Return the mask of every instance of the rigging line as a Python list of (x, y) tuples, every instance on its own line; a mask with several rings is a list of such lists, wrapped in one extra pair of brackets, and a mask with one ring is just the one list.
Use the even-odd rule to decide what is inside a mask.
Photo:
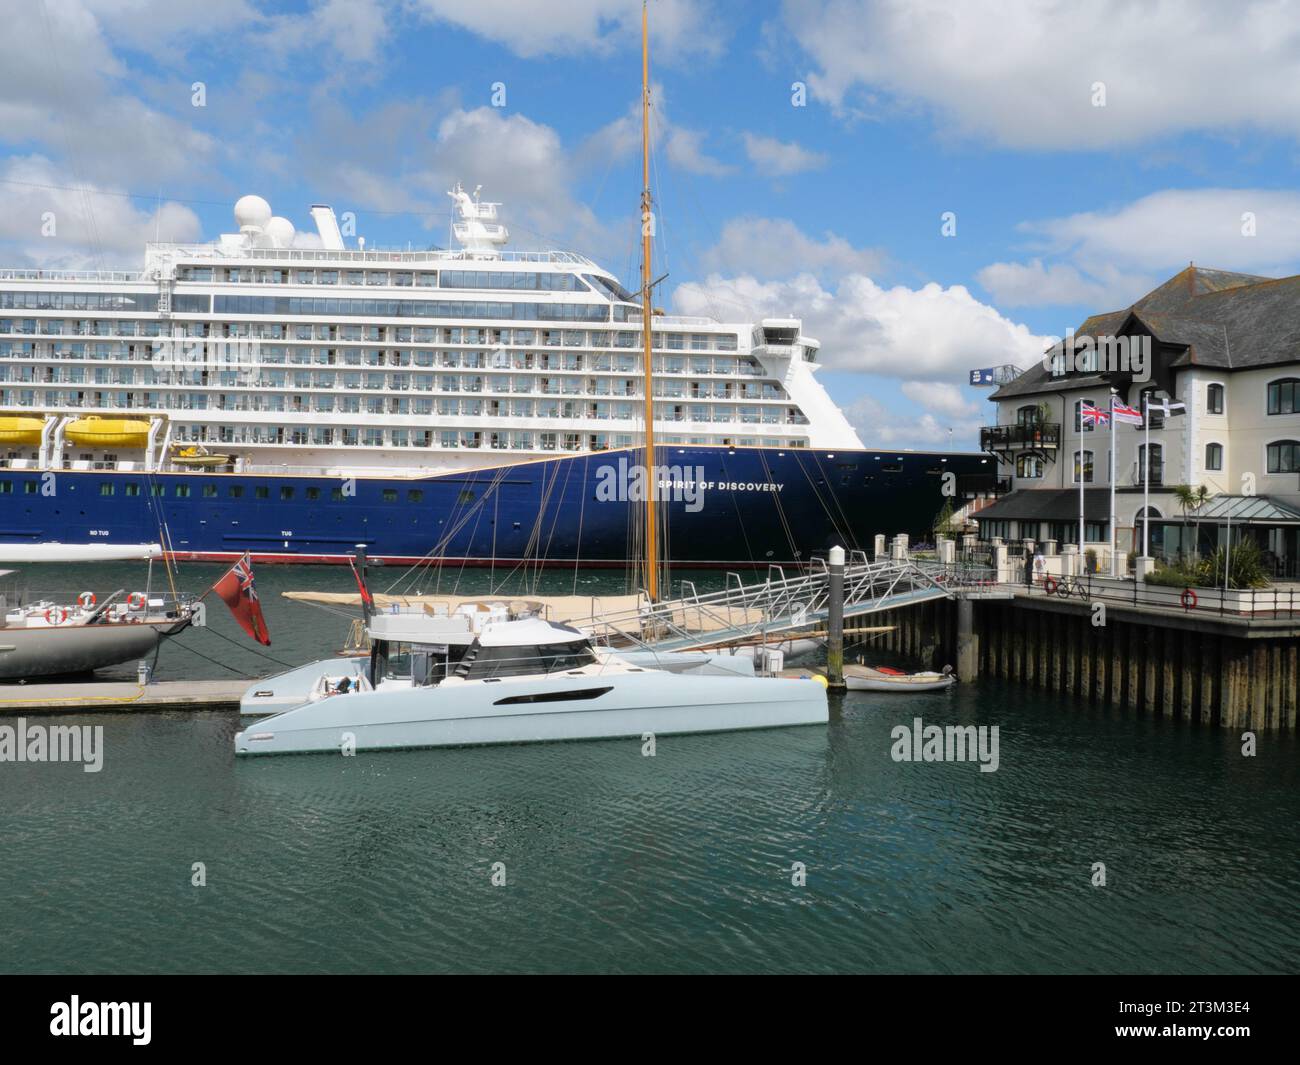
[(550, 558), (550, 546), (554, 538), (555, 529), (558, 523), (566, 490), (575, 464), (572, 461), (566, 465), (564, 485), (560, 489), (559, 504), (556, 508), (555, 516), (552, 521), (550, 531), (547, 537), (545, 550), (538, 558), (538, 578), (540, 582), (542, 571), (542, 560)]
[(574, 554), (573, 579), (573, 594), (578, 595), (578, 577), (580, 570), (580, 562), (585, 513), (585, 504), (587, 496), (586, 486), (590, 484), (589, 469), (590, 455), (586, 455), (583, 461), (583, 483), (584, 487), (581, 496), (578, 530)]
[(294, 668), (294, 664), (283, 661), (240, 642), (215, 629), (209, 629), (212, 634), (245, 652), (253, 654), (275, 664), (288, 668)]
[[(856, 549), (858, 545), (851, 522), (835, 490), (830, 477), (823, 472), (823, 477), (826, 482), (829, 495), (833, 501), (843, 523), (842, 533), (849, 542), (844, 546)], [(818, 465), (819, 471), (822, 471), (821, 460), (814, 452), (814, 460)]]
[[(824, 513), (830, 520), (836, 534), (843, 537), (846, 541), (846, 547), (857, 548), (857, 542), (850, 529), (843, 528), (836, 516), (827, 505), (823, 495), (805, 467), (800, 462), (800, 466)], [(835, 497), (830, 482), (821, 466), (819, 458), (814, 452), (813, 457), (828, 493), (838, 506), (838, 501)], [(843, 515), (842, 507), (840, 509), (841, 515)]]
[[(792, 557), (797, 557), (795, 554), (797, 547), (792, 529), (784, 511), (779, 492), (771, 492), (778, 518), (791, 551)], [(765, 454), (759, 448), (759, 458), (768, 482), (775, 484), (772, 472)], [(753, 559), (753, 555), (751, 550), (751, 562)]]

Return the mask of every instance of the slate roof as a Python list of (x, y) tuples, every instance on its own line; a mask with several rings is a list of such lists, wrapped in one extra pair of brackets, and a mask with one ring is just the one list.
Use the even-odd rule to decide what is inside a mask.
[[(1300, 362), (1300, 275), (1278, 279), (1190, 266), (1125, 309), (1092, 315), (1076, 331), (1077, 336), (1150, 335), (1157, 344), (1179, 349), (1167, 363), (1174, 367), (1199, 366), (1234, 370)], [(1054, 377), (1040, 362), (989, 396), (995, 399), (1077, 389), (1101, 381), (1099, 375)]]
[[(1047, 521), (1077, 521), (1079, 510), (1079, 492), (1077, 488), (1068, 489), (1019, 489), (976, 511), (972, 516), (976, 521), (993, 520)], [(1109, 490), (1105, 488), (1084, 488), (1085, 521), (1104, 522), (1109, 521)]]

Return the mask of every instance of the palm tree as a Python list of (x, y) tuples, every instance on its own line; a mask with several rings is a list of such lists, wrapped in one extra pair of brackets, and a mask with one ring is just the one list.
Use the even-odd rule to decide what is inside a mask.
[[(1209, 497), (1208, 489), (1203, 485), (1192, 486), (1185, 484), (1173, 486), (1172, 490), (1176, 501), (1183, 511), (1183, 543), (1186, 544), (1186, 532), (1190, 513), (1199, 511)], [(1199, 513), (1196, 528), (1196, 536), (1191, 553), (1193, 562), (1199, 553)]]

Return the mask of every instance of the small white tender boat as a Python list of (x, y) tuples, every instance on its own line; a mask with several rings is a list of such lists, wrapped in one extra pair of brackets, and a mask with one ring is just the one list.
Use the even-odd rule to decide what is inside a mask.
[(593, 646), (589, 637), (576, 629), (533, 618), (485, 623), (466, 645), (379, 640), (365, 684), (337, 694), (319, 695), (317, 686), (329, 668), (316, 670), (314, 681), (300, 673), (293, 686), (304, 685), (308, 697), (297, 707), (249, 724), (234, 740), (236, 754), (302, 753), (512, 743), (741, 730), (828, 722), (826, 688), (811, 680), (760, 677), (738, 671), (734, 660), (715, 673), (708, 670), (708, 656), (699, 656), (684, 669), (679, 655), (666, 664), (681, 671), (655, 668)]
[(847, 690), (914, 692), (942, 690), (952, 686), (956, 681), (950, 666), (939, 672), (932, 671), (909, 673), (887, 667), (872, 667), (856, 664), (844, 665), (844, 677)]

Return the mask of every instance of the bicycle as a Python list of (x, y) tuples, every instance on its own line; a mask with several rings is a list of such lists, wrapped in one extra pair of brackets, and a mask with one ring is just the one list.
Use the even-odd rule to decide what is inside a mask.
[(1045, 592), (1049, 595), (1054, 594), (1062, 598), (1076, 597), (1084, 601), (1090, 601), (1090, 595), (1085, 585), (1076, 578), (1071, 576), (1065, 576), (1057, 580), (1049, 576), (1045, 582)]

